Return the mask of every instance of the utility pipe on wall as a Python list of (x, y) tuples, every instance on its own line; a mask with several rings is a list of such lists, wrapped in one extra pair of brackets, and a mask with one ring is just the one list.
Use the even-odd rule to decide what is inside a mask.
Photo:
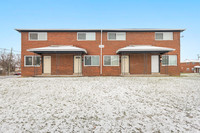
[(100, 60), (100, 75), (102, 75), (102, 62), (103, 64), (102, 55), (102, 47), (103, 49), (102, 44), (102, 28), (101, 31), (101, 37), (100, 50), (100, 57), (101, 55)]

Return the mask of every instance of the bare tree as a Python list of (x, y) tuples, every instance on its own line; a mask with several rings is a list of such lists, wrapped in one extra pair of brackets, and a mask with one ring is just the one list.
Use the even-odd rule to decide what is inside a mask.
[(3, 73), (8, 74), (11, 72), (14, 72), (16, 67), (20, 67), (20, 55), (18, 54), (14, 54), (12, 51), (12, 49), (10, 52), (6, 52), (6, 50), (2, 50), (1, 52), (0, 50), (0, 66), (2, 69)]

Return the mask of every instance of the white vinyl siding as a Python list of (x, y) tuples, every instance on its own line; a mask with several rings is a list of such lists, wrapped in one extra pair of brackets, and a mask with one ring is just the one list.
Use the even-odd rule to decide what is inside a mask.
[(84, 66), (99, 66), (99, 56), (97, 55), (85, 55), (84, 58)]
[(173, 32), (156, 32), (155, 35), (155, 40), (173, 40)]
[(104, 55), (104, 66), (119, 66), (119, 56), (117, 55)]
[(107, 35), (107, 39), (110, 40), (126, 40), (126, 32), (108, 32)]
[(47, 40), (47, 32), (29, 32), (29, 40), (39, 41), (43, 41)]
[(40, 66), (40, 56), (24, 56), (24, 64), (25, 68), (27, 66)]
[(77, 40), (81, 41), (82, 40), (96, 40), (96, 33), (94, 32), (78, 32), (77, 35)]
[(162, 66), (177, 66), (177, 55), (163, 55), (162, 58)]

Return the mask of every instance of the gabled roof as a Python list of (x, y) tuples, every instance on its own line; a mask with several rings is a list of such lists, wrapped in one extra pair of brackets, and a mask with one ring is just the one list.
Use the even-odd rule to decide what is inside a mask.
[(143, 28), (141, 29), (137, 28), (139, 29), (135, 28), (130, 28), (128, 29), (14, 29), (17, 30), (19, 32), (101, 32), (101, 30), (105, 32), (182, 32), (186, 29), (160, 29)]
[(44, 53), (87, 53), (87, 51), (85, 49), (77, 47), (70, 45), (53, 45), (51, 46), (45, 47), (35, 48), (29, 49), (26, 51), (37, 53), (39, 54)]
[(176, 50), (175, 49), (163, 47), (160, 47), (148, 45), (132, 45), (122, 48), (121, 48), (116, 51), (117, 54), (122, 53), (162, 53), (160, 54), (166, 53), (172, 51)]

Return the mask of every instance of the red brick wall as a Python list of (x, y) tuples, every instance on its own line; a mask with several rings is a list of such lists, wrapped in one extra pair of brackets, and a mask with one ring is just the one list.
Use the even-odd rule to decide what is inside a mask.
[(74, 64), (73, 59), (73, 55), (69, 54), (68, 55), (66, 54), (49, 54), (50, 57), (51, 55), (51, 74), (54, 75), (73, 75), (74, 70), (73, 65)]
[[(34, 48), (43, 47), (53, 45), (73, 45), (82, 48), (86, 49), (88, 53), (86, 54), (91, 55), (100, 55), (100, 50), (99, 46), (101, 37), (100, 32), (96, 32), (96, 41), (77, 41), (77, 32), (48, 32), (48, 40), (46, 41), (29, 41), (28, 38), (28, 32), (22, 32), (21, 35), (21, 40), (22, 44), (21, 48), (22, 54), (21, 53), (22, 59), (22, 76), (29, 76), (34, 75), (33, 67), (24, 67), (24, 56), (27, 55), (33, 55), (33, 53), (26, 51), (27, 49)], [(169, 66), (168, 69), (168, 73), (171, 75), (179, 75), (180, 73), (180, 32), (174, 32), (173, 40), (168, 40), (164, 41), (164, 40), (161, 41), (155, 40), (155, 32), (126, 32), (126, 41), (113, 41), (107, 40), (107, 32), (103, 32), (103, 45), (105, 46), (103, 49), (103, 55), (116, 55), (116, 51), (120, 48), (130, 45), (151, 45), (163, 47), (167, 47), (176, 49), (175, 51), (167, 53), (170, 54), (177, 55), (178, 59), (178, 65), (175, 67)], [(83, 65), (82, 69), (84, 77), (85, 76), (100, 75), (100, 66), (95, 66), (91, 67)], [(104, 76), (105, 75), (120, 75), (121, 73), (121, 67), (119, 66), (103, 66), (102, 71)], [(38, 74), (42, 74), (42, 66), (41, 66), (37, 68), (38, 70)], [(165, 69), (165, 68), (161, 66), (161, 73), (164, 73), (163, 69)], [(135, 70), (130, 70), (130, 72), (137, 73), (133, 71)], [(140, 69), (136, 66), (135, 67), (136, 69)], [(71, 72), (68, 74), (72, 74), (72, 70)], [(61, 70), (62, 72), (65, 71)], [(139, 64), (138, 67), (140, 66)], [(70, 68), (71, 70), (71, 65)]]
[[(194, 64), (191, 62), (187, 63), (181, 63), (181, 73), (194, 73), (194, 71), (192, 71), (192, 68), (194, 68), (194, 66), (199, 66), (200, 65), (200, 61), (198, 64), (197, 62)], [(189, 68), (189, 71), (187, 71), (187, 68)]]
[(130, 59), (129, 57), (130, 61), (129, 59), (130, 65), (130, 74), (151, 74), (151, 54), (145, 54), (147, 55), (141, 54), (131, 54), (129, 55)]
[(100, 74), (100, 66), (86, 66), (84, 67), (83, 65), (82, 70), (83, 70), (82, 73), (83, 71), (83, 76), (99, 76)]

